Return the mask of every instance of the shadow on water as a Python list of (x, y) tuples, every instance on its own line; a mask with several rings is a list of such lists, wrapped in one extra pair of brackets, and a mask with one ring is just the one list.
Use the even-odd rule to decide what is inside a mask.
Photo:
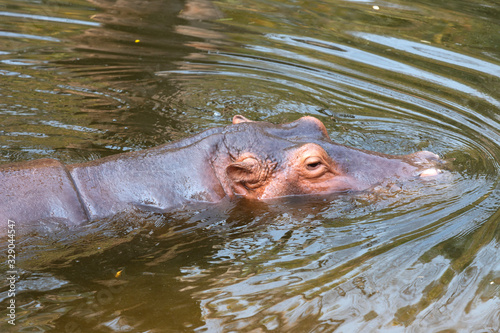
[[(260, 203), (241, 201), (194, 207), (162, 214), (129, 212), (73, 230), (49, 224), (24, 239), (19, 239), (17, 310), (17, 331), (78, 332), (278, 331), (287, 332), (496, 332), (500, 326), (500, 187), (499, 183), (500, 139), (500, 52), (498, 4), (486, 1), (418, 2), (306, 1), (118, 1), (20, 2), (0, 0), (0, 80), (0, 161), (55, 157), (70, 163), (172, 141), (209, 127), (226, 125), (239, 112), (252, 119), (282, 122), (313, 114), (324, 122), (334, 142), (395, 155), (426, 149), (451, 161), (450, 170), (435, 179), (388, 186), (382, 184), (367, 193), (349, 193), (327, 198), (294, 198)], [(6, 306), (8, 286), (0, 288), (1, 307)], [(6, 321), (0, 323), (1, 332), (13, 329)]]

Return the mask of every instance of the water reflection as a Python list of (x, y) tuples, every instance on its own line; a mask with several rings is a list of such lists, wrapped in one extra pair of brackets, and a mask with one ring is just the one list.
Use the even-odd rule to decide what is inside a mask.
[(393, 37), (381, 36), (373, 34), (357, 32), (353, 32), (353, 35), (364, 39), (410, 53), (410, 54), (425, 57), (445, 63), (479, 71), (489, 75), (500, 77), (500, 67), (492, 62), (488, 62), (465, 55), (428, 45), (427, 45), (422, 42), (419, 43)]
[[(198, 126), (191, 126), (187, 124), (181, 110), (164, 101), (177, 90), (176, 86), (156, 76), (156, 71), (176, 68), (176, 61), (188, 57), (199, 49), (215, 48), (211, 41), (223, 39), (223, 35), (210, 29), (211, 25), (201, 20), (218, 18), (220, 14), (210, 2), (204, 1), (174, 2), (150, 1), (146, 3), (134, 1), (95, 1), (90, 4), (86, 2), (65, 5), (49, 4), (45, 6), (23, 5), (12, 12), (0, 12), (15, 29), (0, 29), (0, 37), (33, 49), (31, 59), (20, 58), (14, 46), (12, 52), (1, 53), (7, 57), (0, 60), (5, 66), (0, 72), (4, 76), (15, 76), (25, 79), (23, 83), (10, 79), (4, 85), (6, 100), (0, 113), (0, 117), (12, 115), (11, 107), (18, 109), (15, 100), (26, 85), (38, 93), (32, 95), (46, 105), (32, 107), (33, 117), (24, 113), (16, 113), (16, 117), (4, 122), (4, 131), (11, 133), (51, 133), (50, 140), (42, 141), (32, 137), (15, 137), (6, 144), (1, 140), (3, 160), (11, 161), (45, 157), (58, 157), (64, 161), (73, 162), (124, 151), (152, 146), (180, 138), (199, 131)], [(60, 140), (60, 136), (66, 136), (71, 128), (75, 129), (88, 128), (87, 132), (71, 133), (70, 143), (66, 140)], [(13, 69), (30, 60), (32, 67), (19, 72)], [(47, 81), (41, 77), (55, 75), (59, 79)], [(25, 146), (39, 145), (38, 153)], [(55, 65), (60, 74), (50, 72)], [(39, 41), (49, 44), (37, 44), (33, 41)], [(43, 63), (37, 64), (37, 59), (43, 59)], [(54, 146), (58, 148), (55, 156), (53, 150)], [(4, 48), (10, 49), (10, 42)], [(48, 63), (46, 54), (50, 54)], [(62, 126), (51, 126), (56, 123)]]
[(42, 15), (35, 15), (26, 13), (22, 13), (6, 12), (0, 12), (0, 16), (11, 17), (33, 20), (39, 20), (44, 21), (64, 23), (75, 24), (90, 26), (99, 26), (100, 24), (96, 22), (80, 20), (76, 20), (68, 18), (63, 18), (46, 16)]
[[(322, 118), (335, 142), (386, 153), (405, 154), (426, 148), (453, 162), (451, 170), (438, 180), (405, 184), (402, 188), (324, 199), (261, 203), (231, 202), (163, 214), (127, 214), (85, 226), (75, 234), (66, 230), (34, 234), (21, 242), (18, 328), (43, 331), (238, 331), (345, 332), (496, 331), (500, 324), (500, 227), (499, 222), (500, 119), (498, 115), (500, 52), (498, 48), (498, 5), (472, 1), (392, 3), (377, 4), (367, 1), (291, 2), (283, 1), (146, 1), (73, 1), (64, 7), (30, 3), (14, 4), (7, 0), (0, 25), (0, 77), (5, 84), (0, 87), (0, 147), (4, 161), (50, 156), (76, 161), (162, 143), (226, 122), (237, 112), (254, 119), (285, 122), (306, 114)], [(11, 329), (2, 322), (1, 331)]]

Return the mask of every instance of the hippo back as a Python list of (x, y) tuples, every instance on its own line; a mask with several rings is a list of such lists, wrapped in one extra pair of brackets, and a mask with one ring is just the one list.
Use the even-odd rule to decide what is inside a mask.
[(7, 228), (2, 227), (10, 220), (14, 221), (19, 228), (23, 228), (34, 222), (41, 223), (45, 221), (59, 221), (64, 225), (75, 225), (89, 220), (77, 192), (65, 166), (59, 161), (52, 159), (42, 159), (26, 162), (9, 164), (0, 167), (0, 210), (0, 216), (1, 234), (5, 234)]

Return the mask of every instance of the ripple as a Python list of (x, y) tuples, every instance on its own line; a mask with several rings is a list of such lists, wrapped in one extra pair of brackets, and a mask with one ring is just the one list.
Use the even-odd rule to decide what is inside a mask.
[(21, 78), (32, 78), (32, 76), (25, 74), (19, 73), (21, 72), (16, 72), (4, 70), (0, 70), (0, 75), (5, 76), (15, 76)]
[(412, 66), (367, 52), (355, 48), (324, 41), (317, 39), (285, 35), (271, 34), (266, 37), (272, 40), (276, 40), (283, 43), (304, 49), (305, 48), (354, 61), (410, 76), (443, 86), (457, 91), (461, 91), (486, 100), (499, 108), (500, 102), (489, 96), (473, 88), (454, 80), (428, 72)]
[(53, 127), (66, 129), (74, 131), (85, 132), (101, 132), (100, 130), (92, 128), (81, 126), (69, 124), (62, 123), (58, 121), (54, 120), (44, 121), (46, 120), (42, 120), (38, 123), (45, 125)]
[(406, 40), (401, 38), (382, 36), (368, 33), (356, 32), (351, 32), (352, 35), (361, 38), (393, 48), (404, 51), (412, 55), (417, 55), (444, 63), (478, 71), (492, 76), (500, 77), (500, 66), (496, 65), (496, 64), (458, 53), (433, 46)]
[(78, 20), (67, 18), (49, 17), (51, 16), (38, 15), (23, 13), (6, 12), (0, 11), (0, 16), (11, 17), (15, 17), (19, 18), (37, 20), (53, 22), (73, 24), (83, 25), (90, 26), (100, 26), (100, 23), (89, 21)]
[(14, 38), (25, 39), (40, 40), (44, 41), (57, 42), (61, 42), (59, 39), (51, 37), (45, 36), (40, 36), (22, 33), (16, 33), (12, 32), (0, 31), (0, 37)]
[(31, 66), (35, 65), (46, 64), (47, 62), (40, 61), (28, 59), (6, 59), (4, 60), (0, 60), (0, 63), (7, 64), (5, 65), (20, 66)]

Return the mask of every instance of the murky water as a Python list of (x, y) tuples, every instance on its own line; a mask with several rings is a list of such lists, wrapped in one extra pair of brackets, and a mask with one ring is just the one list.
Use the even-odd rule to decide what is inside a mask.
[(406, 184), (400, 191), (342, 195), (330, 201), (269, 202), (265, 203), (231, 202), (162, 214), (123, 215), (91, 224), (78, 231), (50, 230), (19, 239), (16, 327), (7, 324), (7, 266), (2, 262), (2, 332), (169, 332), (188, 331), (375, 332), (498, 332), (500, 325), (500, 5), (494, 1), (296, 1), (200, 0), (100, 1), (0, 1), (0, 162), (53, 157), (72, 163), (156, 145), (184, 137), (210, 127), (227, 125), (234, 114), (279, 123), (310, 114), (322, 119), (335, 142), (386, 153), (405, 154), (426, 148), (452, 161), (452, 170), (439, 180)]

